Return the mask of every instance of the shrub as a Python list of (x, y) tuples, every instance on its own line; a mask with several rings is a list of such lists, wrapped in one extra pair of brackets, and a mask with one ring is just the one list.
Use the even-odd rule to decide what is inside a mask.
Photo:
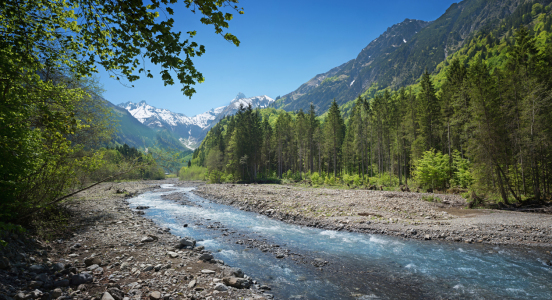
[(362, 178), (357, 174), (353, 177), (353, 181), (354, 185), (359, 186), (363, 185), (362, 184)]
[(222, 180), (224, 176), (224, 173), (216, 170), (214, 170), (210, 172), (209, 177), (209, 182), (212, 183), (222, 183)]
[(207, 173), (207, 169), (204, 167), (193, 165), (189, 167), (184, 167), (180, 170), (179, 175), (179, 179), (183, 181), (192, 180), (206, 180), (205, 174)]
[(449, 156), (438, 151), (433, 150), (426, 151), (422, 156), (415, 164), (414, 176), (421, 186), (425, 188), (445, 188), (447, 184), (450, 172), (449, 161)]
[(314, 172), (314, 174), (313, 172), (310, 178), (313, 184), (318, 184), (320, 177), (318, 172)]

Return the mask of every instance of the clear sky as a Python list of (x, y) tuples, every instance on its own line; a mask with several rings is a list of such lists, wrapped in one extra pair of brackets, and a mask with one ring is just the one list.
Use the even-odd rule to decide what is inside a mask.
[(143, 78), (132, 83), (134, 88), (125, 87), (102, 71), (99, 75), (105, 90), (104, 97), (115, 104), (128, 101), (138, 102), (144, 100), (151, 105), (192, 116), (220, 106), (228, 105), (239, 91), (248, 97), (266, 95), (273, 98), (289, 93), (318, 74), (325, 72), (356, 57), (361, 50), (389, 27), (407, 18), (431, 21), (442, 15), (451, 4), (460, 1), (446, 0), (343, 0), (339, 1), (313, 0), (241, 0), (239, 6), (244, 8), (245, 15), (235, 14), (228, 31), (240, 38), (241, 45), (237, 47), (215, 34), (213, 27), (200, 24), (198, 15), (191, 14), (183, 7), (181, 11), (175, 11), (176, 29), (185, 32), (195, 29), (198, 33), (194, 39), (197, 43), (205, 45), (207, 51), (203, 56), (194, 58), (195, 67), (204, 74), (206, 81), (195, 86), (197, 93), (190, 99), (181, 94), (181, 85), (164, 86), (154, 65), (149, 63), (154, 79)]

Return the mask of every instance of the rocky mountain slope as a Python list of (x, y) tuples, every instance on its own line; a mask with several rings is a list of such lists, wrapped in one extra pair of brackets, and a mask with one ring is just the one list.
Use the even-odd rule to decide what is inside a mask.
[(394, 25), (363, 49), (356, 58), (323, 74), (319, 74), (296, 90), (284, 96), (278, 100), (275, 106), (290, 111), (300, 109), (308, 109), (311, 102), (315, 105), (318, 113), (324, 113), (334, 97), (340, 105), (352, 100), (372, 87), (376, 90), (387, 87), (396, 87), (415, 83), (426, 69), (431, 72), (450, 55), (462, 47), (467, 40), (475, 33), (487, 27), (495, 26), (502, 20), (512, 14), (523, 1), (519, 0), (465, 0), (451, 6), (443, 15), (433, 22), (428, 22), (407, 19), (401, 23)]

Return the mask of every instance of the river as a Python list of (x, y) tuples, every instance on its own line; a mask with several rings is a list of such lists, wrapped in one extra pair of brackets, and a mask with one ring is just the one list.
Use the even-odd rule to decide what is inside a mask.
[[(178, 236), (190, 236), (194, 238), (217, 258), (232, 266), (240, 267), (245, 273), (261, 283), (272, 287), (269, 293), (280, 299), (410, 299), (433, 298), (459, 299), (463, 298), (484, 299), (552, 299), (552, 268), (547, 265), (535, 250), (510, 247), (410, 240), (387, 236), (333, 231), (292, 225), (234, 207), (218, 204), (193, 194), (193, 188), (162, 185), (162, 189), (142, 194), (129, 200), (130, 207), (149, 206), (145, 216), (161, 226), (170, 228), (172, 233)], [(172, 193), (181, 193), (184, 204), (163, 198)]]

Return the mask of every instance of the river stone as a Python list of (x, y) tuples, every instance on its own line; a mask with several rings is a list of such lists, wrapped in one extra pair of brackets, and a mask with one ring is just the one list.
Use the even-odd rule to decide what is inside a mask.
[(223, 292), (228, 290), (228, 287), (222, 283), (217, 283), (214, 288), (217, 291), (223, 291)]
[(92, 265), (100, 265), (101, 263), (101, 259), (98, 257), (87, 257), (89, 258), (85, 258), (84, 261), (85, 266), (88, 267)]
[(94, 264), (89, 266), (86, 268), (90, 271), (92, 271), (100, 267), (99, 266), (98, 264)]
[(154, 269), (154, 266), (153, 266), (149, 264), (142, 270), (145, 272), (150, 271)]
[(50, 292), (50, 296), (54, 299), (56, 299), (61, 296), (63, 292), (62, 291), (60, 288), (58, 288), (54, 289), (54, 290)]
[(115, 299), (113, 300), (123, 300), (124, 296), (124, 293), (120, 290), (116, 288), (111, 288), (106, 291)]
[(64, 269), (65, 267), (65, 265), (63, 263), (59, 262), (54, 264), (53, 263), (52, 267), (54, 271), (60, 271)]
[(71, 285), (77, 285), (77, 286), (81, 284), (89, 283), (93, 281), (93, 277), (91, 274), (85, 273), (79, 273), (81, 274), (73, 275), (71, 278)]
[(6, 257), (2, 256), (1, 258), (0, 256), (0, 269), (5, 270), (7, 270), (11, 268), (10, 262)]
[(123, 262), (120, 266), (120, 270), (125, 270), (130, 269), (130, 264), (127, 262)]
[(191, 281), (190, 281), (188, 285), (188, 288), (192, 288), (196, 285), (196, 281), (195, 279)]
[(424, 240), (431, 240), (431, 236), (429, 235), (425, 235), (424, 238)]
[(102, 297), (101, 300), (115, 300), (111, 295), (109, 292), (105, 292)]
[(169, 251), (167, 253), (169, 257), (174, 258), (176, 258), (180, 255), (175, 252)]
[(51, 280), (50, 279), (49, 277), (46, 273), (42, 273), (40, 274), (36, 276), (35, 275), (35, 280), (38, 281), (46, 282)]
[(56, 281), (54, 283), (55, 288), (56, 287), (66, 287), (70, 285), (70, 281), (67, 279), (64, 279)]
[(249, 281), (243, 278), (233, 277), (227, 277), (223, 278), (223, 283), (228, 286), (230, 286), (241, 289), (244, 288), (248, 288), (250, 285)]
[(202, 254), (199, 258), (201, 260), (205, 261), (209, 261), (213, 259), (213, 255), (208, 253), (206, 253)]
[(195, 247), (196, 243), (196, 240), (190, 237), (184, 237), (184, 238), (180, 240), (180, 245), (185, 247), (189, 246), (190, 247)]
[(143, 243), (153, 242), (157, 239), (153, 237), (155, 236), (151, 236), (149, 235), (147, 236), (142, 238), (140, 242)]
[(244, 278), (244, 272), (239, 268), (228, 268), (224, 270), (224, 276), (229, 277), (233, 277)]
[(161, 293), (158, 291), (154, 291), (150, 293), (149, 298), (149, 299), (153, 300), (157, 300), (161, 299)]
[(35, 288), (41, 287), (43, 284), (43, 282), (41, 281), (31, 281), (28, 286), (29, 286), (29, 287), (34, 289)]
[(207, 274), (215, 274), (216, 272), (214, 270), (204, 269), (200, 271), (202, 272), (200, 273)]
[(32, 265), (29, 269), (34, 272), (36, 273), (40, 273), (44, 271), (44, 266), (40, 265)]

